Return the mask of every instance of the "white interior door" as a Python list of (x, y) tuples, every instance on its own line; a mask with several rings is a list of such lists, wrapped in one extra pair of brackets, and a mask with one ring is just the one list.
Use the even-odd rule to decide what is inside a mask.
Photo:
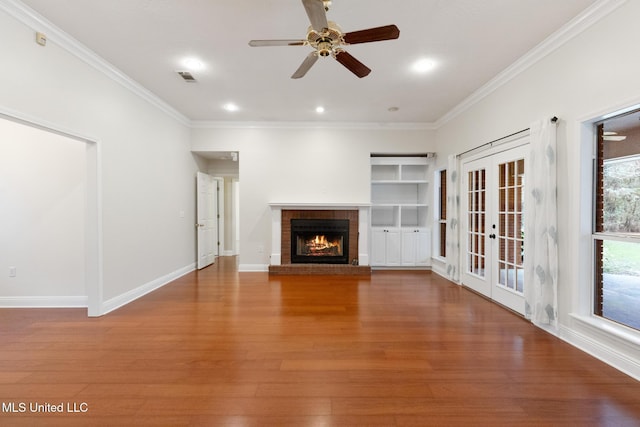
[(519, 313), (524, 314), (524, 235), (525, 213), (524, 199), (527, 146), (521, 146), (463, 164), (463, 188), (465, 193), (462, 202), (463, 215), (462, 222), (463, 239), (462, 282), (470, 288)]
[(209, 175), (197, 172), (197, 221), (196, 225), (197, 229), (197, 268), (202, 269), (214, 263), (218, 245), (217, 228), (217, 181)]

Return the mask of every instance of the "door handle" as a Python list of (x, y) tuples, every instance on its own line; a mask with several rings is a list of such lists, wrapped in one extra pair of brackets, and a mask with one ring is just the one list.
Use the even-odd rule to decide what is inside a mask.
[(204, 227), (205, 225), (206, 224), (201, 224), (197, 223), (194, 225), (198, 228), (199, 227)]
[(495, 234), (491, 234), (490, 233), (489, 238), (494, 239), (496, 238), (496, 235)]

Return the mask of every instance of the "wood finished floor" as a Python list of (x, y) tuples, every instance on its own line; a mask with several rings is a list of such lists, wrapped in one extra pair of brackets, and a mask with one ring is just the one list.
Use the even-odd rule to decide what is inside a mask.
[[(542, 331), (512, 313), (429, 272), (374, 272), (370, 278), (337, 276), (269, 276), (265, 273), (236, 273), (234, 258), (221, 258), (215, 266), (188, 275), (102, 318), (87, 318), (85, 309), (0, 309), (0, 400), (5, 411), (0, 414), (0, 425), (15, 426), (366, 426), (640, 426), (640, 383)], [(87, 405), (87, 413), (29, 413), (29, 405), (35, 403)], [(27, 404), (27, 413), (7, 413), (7, 402)]]

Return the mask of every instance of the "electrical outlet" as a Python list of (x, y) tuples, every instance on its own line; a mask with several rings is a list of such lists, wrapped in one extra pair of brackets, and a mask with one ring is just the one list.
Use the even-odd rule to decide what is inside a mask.
[(15, 267), (9, 267), (9, 277), (16, 277), (17, 273), (17, 268)]

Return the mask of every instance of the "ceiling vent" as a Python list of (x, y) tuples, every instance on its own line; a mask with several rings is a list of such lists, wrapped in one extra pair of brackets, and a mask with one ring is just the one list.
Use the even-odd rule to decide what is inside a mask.
[(196, 82), (196, 80), (190, 72), (186, 71), (177, 71), (178, 74), (183, 78), (185, 82), (189, 82), (191, 83)]

